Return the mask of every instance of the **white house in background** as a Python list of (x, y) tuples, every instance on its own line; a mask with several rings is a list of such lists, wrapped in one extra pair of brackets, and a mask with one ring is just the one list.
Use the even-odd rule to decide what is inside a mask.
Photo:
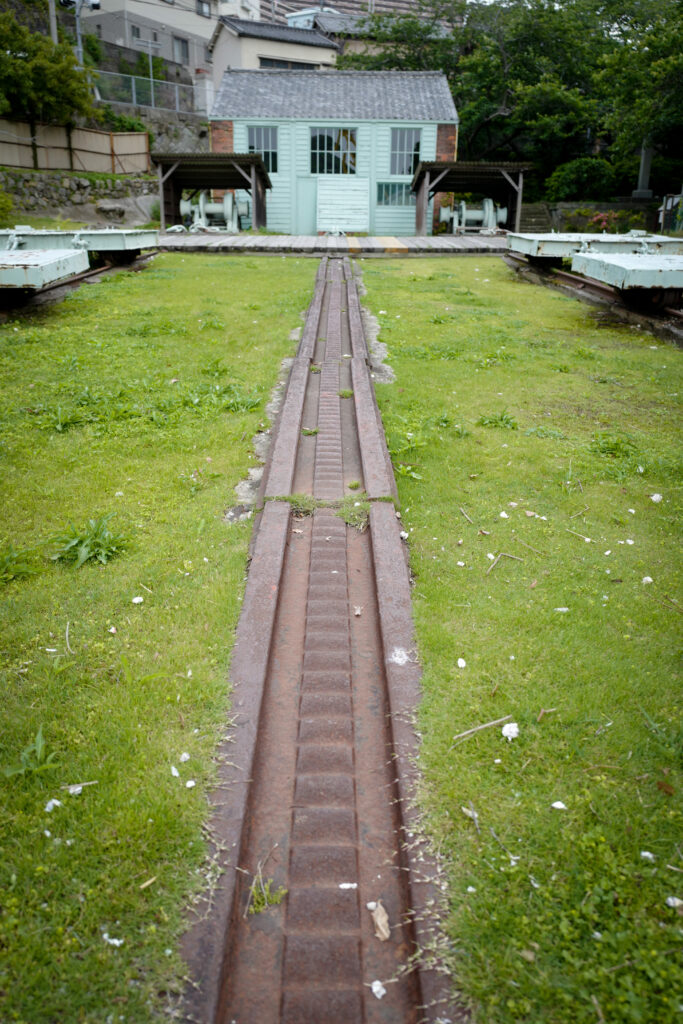
[(339, 49), (334, 42), (317, 30), (229, 17), (220, 17), (209, 45), (213, 64), (213, 78), (215, 89), (219, 88), (225, 71), (236, 69), (268, 69), (314, 71), (334, 67)]
[[(83, 31), (116, 45), (140, 50), (184, 66), (193, 75), (210, 73), (210, 56), (209, 45), (219, 17), (219, 0), (101, 0), (100, 10), (92, 10), (84, 4), (81, 13)], [(252, 0), (232, 0), (236, 6), (252, 9)]]

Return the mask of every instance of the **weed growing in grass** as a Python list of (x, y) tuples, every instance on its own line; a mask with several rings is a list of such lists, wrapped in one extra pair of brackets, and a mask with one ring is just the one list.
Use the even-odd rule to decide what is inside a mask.
[(314, 436), (318, 434), (319, 430), (316, 426), (316, 428), (302, 428), (302, 436)]
[(76, 564), (74, 568), (79, 568), (88, 561), (96, 561), (104, 565), (124, 550), (129, 542), (125, 534), (116, 534), (111, 531), (108, 525), (113, 513), (94, 519), (90, 519), (83, 528), (78, 529), (71, 523), (69, 531), (54, 537), (52, 542), (59, 546), (51, 556), (52, 561), (62, 561)]
[(268, 500), (284, 501), (290, 503), (293, 515), (302, 516), (312, 515), (319, 503), (314, 497), (301, 493), (296, 493), (291, 495), (274, 498)]
[(547, 439), (562, 440), (566, 440), (566, 435), (560, 430), (543, 426), (538, 426), (527, 429), (525, 432), (525, 436), (534, 436)]
[(625, 433), (614, 431), (601, 431), (594, 434), (589, 447), (591, 452), (604, 457), (614, 459), (622, 459), (631, 458), (637, 454), (637, 446), (633, 437)]
[(43, 736), (43, 727), (41, 724), (32, 742), (21, 751), (19, 764), (2, 768), (3, 773), (6, 778), (22, 775), (39, 774), (58, 767), (54, 759), (58, 756), (56, 751), (48, 752), (46, 743)]
[(343, 389), (338, 392), (339, 397), (343, 399), (349, 399), (353, 397), (354, 392), (350, 389)]
[(518, 426), (517, 421), (506, 411), (502, 411), (501, 413), (488, 415), (484, 414), (479, 417), (477, 424), (485, 427), (517, 430)]
[(36, 574), (40, 570), (30, 562), (31, 550), (17, 551), (10, 543), (4, 550), (0, 551), (0, 583), (8, 583), (14, 580), (26, 579)]

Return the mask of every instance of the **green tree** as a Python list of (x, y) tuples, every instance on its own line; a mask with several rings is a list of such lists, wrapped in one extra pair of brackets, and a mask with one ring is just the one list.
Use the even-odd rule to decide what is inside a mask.
[(79, 68), (71, 48), (65, 44), (54, 45), (51, 40), (20, 25), (11, 14), (2, 14), (0, 18), (0, 115), (34, 124), (38, 122), (71, 125), (77, 116), (92, 113), (92, 100), (86, 76)]

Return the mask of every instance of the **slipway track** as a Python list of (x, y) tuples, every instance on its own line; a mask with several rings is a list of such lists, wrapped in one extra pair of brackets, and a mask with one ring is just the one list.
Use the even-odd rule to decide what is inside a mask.
[[(407, 562), (394, 503), (395, 485), (375, 399), (357, 289), (349, 260), (322, 258), (313, 296), (279, 416), (262, 485), (262, 504), (231, 669), (234, 725), (226, 744), (211, 826), (220, 876), (210, 903), (188, 933), (185, 945), (191, 980), (185, 1004), (186, 1019), (207, 1024), (371, 1024), (465, 1019), (450, 1003), (448, 980), (438, 959), (437, 870), (422, 842), (414, 803), (416, 738), (411, 720), (419, 699), (419, 671), (415, 657)], [(378, 938), (369, 905), (380, 904), (388, 913), (389, 937)], [(370, 503), (369, 517), (355, 503), (363, 492)], [(282, 897), (263, 908), (266, 892)], [(313, 499), (303, 515), (301, 494)]]

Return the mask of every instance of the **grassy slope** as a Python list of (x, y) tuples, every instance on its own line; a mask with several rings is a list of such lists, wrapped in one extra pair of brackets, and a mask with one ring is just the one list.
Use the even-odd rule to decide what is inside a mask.
[[(226, 526), (221, 515), (235, 500), (233, 487), (250, 465), (251, 438), (264, 418), (264, 404), (310, 295), (316, 267), (314, 261), (166, 256), (138, 274), (124, 274), (81, 289), (59, 305), (0, 326), (3, 546), (9, 540), (17, 550), (31, 549), (73, 523), (80, 527), (92, 516), (115, 512), (110, 526), (131, 538), (126, 553), (104, 566), (88, 563), (80, 569), (48, 562), (50, 543), (27, 554), (38, 575), (2, 586), (0, 768), (17, 766), (40, 726), (57, 767), (0, 781), (0, 1017), (4, 1022), (152, 1020), (160, 991), (173, 991), (183, 970), (175, 951), (186, 897), (204, 881), (202, 823), (208, 813), (204, 793), (212, 771), (211, 756), (225, 728), (228, 699), (226, 679), (232, 632), (238, 617), (250, 525)], [(71, 797), (60, 786), (93, 780), (98, 783)], [(43, 808), (55, 796), (63, 803), (49, 814)], [(102, 932), (124, 943), (108, 945)]]
[[(480, 1022), (668, 1022), (675, 1018), (683, 983), (679, 959), (682, 919), (665, 900), (681, 896), (681, 695), (676, 648), (680, 633), (678, 411), (682, 389), (679, 352), (635, 330), (601, 325), (584, 304), (517, 281), (498, 259), (364, 261), (362, 275), (398, 380), (377, 390), (398, 477), (415, 578), (414, 604), (424, 677), (422, 764), (426, 775), (424, 800), (435, 841), (449, 861), (452, 913), (449, 927), (458, 982)], [(493, 727), (453, 745), (453, 735), (510, 713), (520, 735), (510, 743)], [(505, 422), (504, 411), (518, 427), (476, 425), (481, 416)], [(462, 809), (471, 802), (479, 817), (480, 835)], [(504, 557), (486, 574), (501, 550), (522, 560)]]

